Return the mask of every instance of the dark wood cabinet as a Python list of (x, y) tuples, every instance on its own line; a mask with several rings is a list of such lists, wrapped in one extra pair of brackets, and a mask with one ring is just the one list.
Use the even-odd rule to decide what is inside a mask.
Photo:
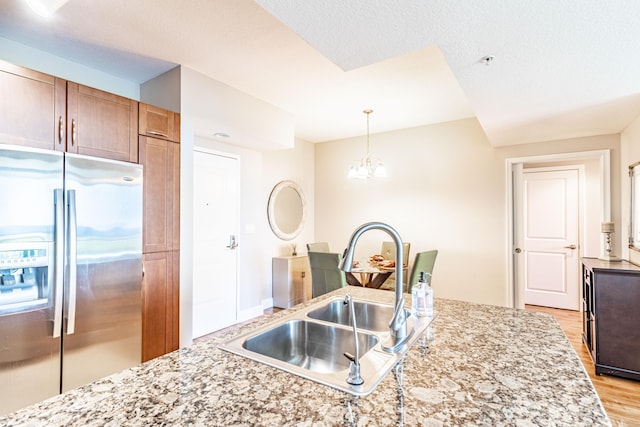
[(42, 73), (0, 61), (0, 123), (0, 143), (12, 144), (81, 154), (98, 157), (137, 163), (138, 102), (133, 100), (71, 82)]
[(133, 100), (71, 82), (67, 82), (67, 126), (66, 151), (86, 155), (136, 163), (138, 162), (138, 102)]
[(179, 348), (179, 322), (173, 321), (179, 312), (179, 281), (178, 277), (179, 265), (179, 252), (170, 251), (146, 254), (143, 256), (144, 266), (144, 272), (142, 298), (143, 311), (142, 330), (142, 361), (144, 362), (172, 351)]
[(12, 144), (52, 150), (59, 144), (64, 148), (66, 127), (66, 81), (49, 75), (0, 61), (0, 137), (0, 142), (4, 144)]
[(171, 111), (140, 102), (139, 107), (139, 134), (175, 142), (179, 142), (180, 122), (180, 115)]
[(144, 165), (144, 182), (143, 186), (144, 200), (144, 205), (143, 253), (148, 253), (173, 250), (179, 250), (180, 230), (180, 145), (169, 141), (139, 136), (139, 156), (140, 164)]
[(175, 175), (176, 162), (174, 158), (179, 151), (174, 148), (175, 143), (159, 139), (139, 136), (139, 162), (144, 166), (143, 191), (144, 195), (143, 212), (144, 217), (143, 240), (143, 253), (149, 253), (173, 250), (174, 246), (173, 242), (174, 230), (173, 222), (174, 216), (174, 201), (179, 205), (179, 196), (175, 199), (175, 191), (174, 180), (179, 178), (179, 174)]
[(139, 117), (140, 133), (138, 146), (139, 152), (139, 162), (144, 166), (143, 195), (143, 249), (146, 275), (143, 285), (143, 361), (149, 360), (179, 348), (179, 294), (180, 198), (180, 144), (167, 138), (179, 139), (179, 114), (144, 104), (140, 104)]
[(595, 365), (596, 374), (607, 374), (640, 380), (640, 267), (626, 261), (616, 262), (609, 262), (591, 258), (582, 258), (583, 318), (583, 341), (588, 348)]

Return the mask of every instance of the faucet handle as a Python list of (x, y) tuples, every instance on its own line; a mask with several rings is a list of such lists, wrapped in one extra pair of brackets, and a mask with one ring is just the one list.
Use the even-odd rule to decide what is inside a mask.
[(364, 383), (364, 380), (361, 375), (360, 369), (360, 365), (354, 356), (347, 352), (345, 352), (342, 354), (350, 360), (349, 373), (346, 379), (345, 379), (348, 384), (355, 385), (360, 385)]
[(354, 356), (348, 352), (344, 352), (343, 354), (346, 358), (352, 362), (356, 362), (356, 360), (355, 356)]

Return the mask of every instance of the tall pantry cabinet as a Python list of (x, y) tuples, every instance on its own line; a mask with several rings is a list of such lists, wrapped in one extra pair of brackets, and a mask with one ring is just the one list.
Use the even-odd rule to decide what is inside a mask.
[(179, 348), (179, 245), (180, 175), (179, 114), (142, 103), (139, 103), (139, 161), (144, 167), (144, 206), (143, 249), (144, 273), (142, 298), (143, 302), (143, 340), (142, 359), (146, 361)]

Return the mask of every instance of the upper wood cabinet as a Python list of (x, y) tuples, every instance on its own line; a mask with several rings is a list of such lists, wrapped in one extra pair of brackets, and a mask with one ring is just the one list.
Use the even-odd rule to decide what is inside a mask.
[(67, 82), (67, 142), (66, 151), (93, 156), (137, 163), (138, 159), (137, 133), (138, 123), (138, 102), (130, 99), (74, 83)]
[(66, 105), (66, 81), (52, 76), (14, 65), (0, 60), (0, 144), (12, 144), (53, 150), (58, 143), (64, 146)]
[(45, 149), (50, 149), (137, 163), (138, 102), (133, 100), (0, 61), (0, 143), (21, 145)]
[(175, 142), (179, 142), (180, 132), (180, 115), (171, 111), (140, 102), (139, 107), (139, 134), (171, 141)]

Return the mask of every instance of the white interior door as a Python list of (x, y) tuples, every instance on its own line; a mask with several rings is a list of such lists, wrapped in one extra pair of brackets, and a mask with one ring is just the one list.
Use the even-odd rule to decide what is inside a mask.
[(194, 198), (193, 219), (194, 239), (193, 262), (193, 338), (199, 337), (228, 326), (235, 323), (237, 319), (237, 296), (238, 292), (237, 277), (237, 238), (239, 206), (240, 179), (239, 159), (197, 149), (194, 153)]
[(523, 241), (524, 299), (526, 304), (536, 305), (575, 310), (579, 310), (579, 249), (579, 169), (555, 170), (551, 171), (547, 168), (525, 170), (523, 175), (522, 208)]

